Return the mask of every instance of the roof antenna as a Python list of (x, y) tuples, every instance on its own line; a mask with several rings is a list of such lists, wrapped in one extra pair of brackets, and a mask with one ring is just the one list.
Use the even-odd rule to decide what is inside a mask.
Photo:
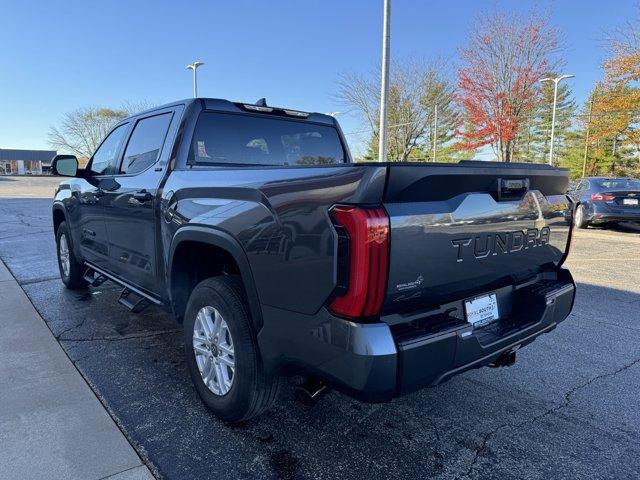
[(255, 105), (265, 107), (267, 106), (266, 98), (260, 98), (255, 104)]

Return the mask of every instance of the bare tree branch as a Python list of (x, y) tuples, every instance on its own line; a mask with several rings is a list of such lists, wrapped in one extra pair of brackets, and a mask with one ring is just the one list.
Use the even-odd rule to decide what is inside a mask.
[(153, 107), (153, 103), (146, 101), (126, 102), (119, 109), (91, 106), (79, 108), (64, 115), (59, 126), (52, 126), (48, 133), (48, 143), (53, 149), (75, 154), (80, 157), (90, 158), (96, 149), (114, 125), (124, 118), (139, 112)]
[[(442, 120), (438, 128), (444, 143), (452, 135), (455, 115), (453, 98), (455, 90), (444, 74), (445, 70), (442, 62), (429, 62), (422, 60), (407, 60), (392, 65), (389, 92), (389, 103), (387, 108), (389, 128), (388, 155), (390, 159), (401, 161), (406, 160), (419, 151), (422, 158), (431, 155), (431, 143), (433, 139), (434, 107), (438, 104), (439, 116)], [(379, 74), (375, 73), (367, 75), (350, 73), (340, 76), (338, 98), (346, 106), (357, 111), (363, 122), (371, 132), (368, 156), (377, 156), (377, 143), (379, 132), (379, 107), (380, 103)]]

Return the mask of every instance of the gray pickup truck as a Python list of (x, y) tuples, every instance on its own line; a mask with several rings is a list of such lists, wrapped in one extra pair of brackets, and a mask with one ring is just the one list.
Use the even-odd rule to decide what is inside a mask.
[(172, 313), (183, 326), (186, 361), (194, 385), (205, 404), (222, 419), (234, 423), (260, 414), (274, 401), (282, 376), (302, 375), (306, 378), (295, 391), (300, 399), (310, 404), (331, 387), (364, 401), (379, 402), (446, 381), (458, 373), (481, 366), (511, 366), (517, 350), (555, 327), (572, 311), (576, 284), (562, 265), (569, 250), (573, 204), (567, 196), (568, 172), (544, 165), (482, 162), (438, 163), (353, 163), (338, 122), (331, 116), (268, 106), (264, 100), (251, 105), (216, 99), (191, 99), (156, 108), (123, 120), (112, 129), (83, 170), (73, 155), (56, 156), (52, 171), (71, 178), (59, 184), (52, 206), (60, 275), (67, 288), (76, 289), (111, 281), (123, 286), (120, 303), (135, 312), (153, 304)]

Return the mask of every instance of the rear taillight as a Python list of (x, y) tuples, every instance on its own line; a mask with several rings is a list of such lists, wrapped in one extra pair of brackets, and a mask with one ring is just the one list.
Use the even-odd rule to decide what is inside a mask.
[(605, 194), (592, 194), (591, 196), (591, 200), (594, 201), (611, 201), (615, 199), (615, 197), (611, 195)]
[(362, 317), (371, 317), (379, 314), (382, 306), (386, 290), (389, 253), (389, 219), (384, 209), (379, 207), (373, 208), (346, 206), (334, 206), (330, 212), (333, 220), (346, 234), (348, 246), (343, 253), (348, 254), (346, 280), (338, 283), (345, 283), (346, 290), (338, 296), (334, 298), (330, 305), (330, 310), (334, 313), (351, 318)]

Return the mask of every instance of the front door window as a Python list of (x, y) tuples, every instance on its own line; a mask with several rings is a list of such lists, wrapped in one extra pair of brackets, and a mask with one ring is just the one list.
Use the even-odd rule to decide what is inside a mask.
[(126, 123), (117, 127), (111, 132), (97, 149), (92, 158), (90, 170), (95, 175), (102, 175), (115, 173), (118, 161), (118, 154), (126, 133)]

